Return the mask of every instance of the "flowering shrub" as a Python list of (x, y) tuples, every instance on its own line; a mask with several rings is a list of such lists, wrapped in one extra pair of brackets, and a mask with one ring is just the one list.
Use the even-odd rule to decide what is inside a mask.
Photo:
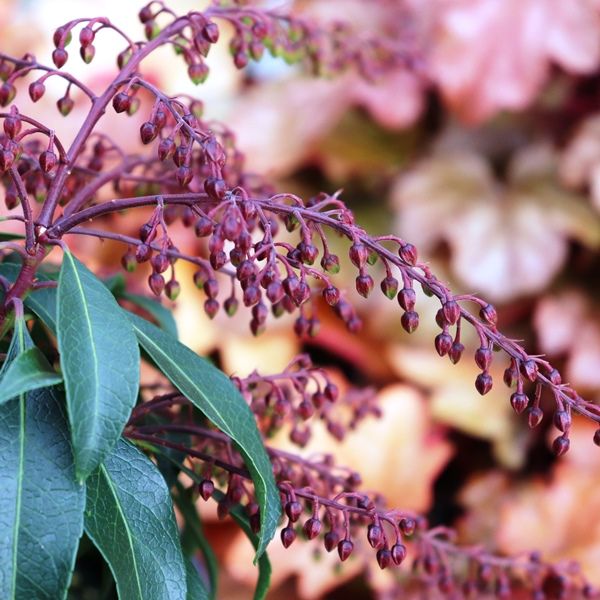
[[(196, 512), (196, 498), (215, 501), (220, 518), (230, 515), (255, 544), (259, 576), (255, 598), (265, 597), (271, 572), (266, 551), (281, 522), (280, 541), (286, 549), (303, 537), (348, 560), (358, 544), (369, 544), (379, 568), (410, 571), (409, 582), (451, 597), (491, 594), (506, 598), (525, 588), (538, 598), (578, 593), (591, 598), (595, 592), (575, 565), (547, 563), (540, 553), (502, 557), (477, 546), (460, 546), (452, 529), (430, 525), (422, 514), (386, 505), (381, 495), (362, 490), (360, 473), (334, 465), (328, 457), (311, 459), (268, 445), (269, 436), (287, 426), (293, 443), (302, 449), (311, 438), (311, 422), (319, 418), (338, 441), (366, 417), (380, 412), (371, 390), (353, 390), (343, 396), (328, 373), (300, 354), (282, 373), (230, 378), (178, 341), (173, 318), (159, 298), (177, 299), (182, 286), (176, 275), (182, 260), (194, 265), (193, 283), (205, 293), (204, 311), (212, 319), (221, 311), (232, 317), (241, 305), (250, 309), (249, 330), (258, 337), (270, 316), (294, 315), (293, 330), (302, 337), (318, 335), (320, 296), (352, 334), (361, 330), (361, 316), (336, 278), (342, 262), (330, 247), (334, 235), (345, 240), (359, 296), (381, 293), (399, 307), (402, 327), (410, 334), (419, 327), (416, 287), (439, 301), (435, 350), (454, 364), (465, 359), (464, 328), (473, 328), (479, 341), (473, 356), (479, 372), (473, 384), (481, 396), (504, 384), (511, 407), (534, 429), (543, 421), (542, 398), (550, 399), (555, 436), (551, 447), (558, 457), (568, 452), (573, 413), (600, 423), (600, 409), (577, 393), (544, 357), (532, 355), (498, 329), (494, 305), (472, 294), (454, 294), (420, 259), (415, 245), (394, 235), (369, 236), (336, 192), (303, 199), (292, 193), (276, 193), (268, 182), (248, 172), (229, 128), (204, 121), (201, 101), (185, 96), (169, 96), (142, 74), (143, 61), (161, 46), (172, 46), (186, 63), (190, 80), (199, 85), (210, 75), (205, 60), (226, 21), (234, 31), (230, 46), (234, 64), (240, 69), (266, 52), (330, 76), (351, 68), (367, 78), (401, 69), (418, 70), (401, 39), (374, 36), (356, 48), (351, 30), (342, 26), (321, 27), (309, 21), (236, 3), (217, 3), (204, 11), (178, 16), (160, 2), (151, 2), (139, 12), (147, 41), (136, 43), (106, 18), (71, 20), (54, 33), (53, 68), (28, 55), (18, 58), (0, 54), (2, 121), (0, 164), (8, 222), (19, 223), (22, 233), (1, 232), (0, 338), (4, 346), (0, 382), (0, 457), (3, 491), (0, 501), (0, 587), (3, 598), (66, 597), (83, 531), (108, 563), (121, 598), (216, 598), (216, 565)], [(149, 269), (148, 289), (155, 299), (130, 293), (120, 278), (101, 280), (73, 254), (77, 235), (123, 243), (122, 267), (130, 273), (143, 264)], [(50, 78), (63, 80), (66, 90), (55, 104), (66, 118), (77, 102), (89, 108), (72, 144), (66, 148), (52, 128), (19, 110), (19, 93), (39, 102)], [(116, 77), (98, 94), (64, 70), (76, 45), (84, 62), (94, 61), (95, 39), (111, 29), (123, 38)], [(128, 153), (97, 128), (107, 110), (126, 116), (144, 112), (139, 138), (149, 148), (145, 154)], [(146, 218), (136, 237), (121, 232), (118, 214), (138, 208)], [(181, 222), (198, 241), (199, 252), (179, 251), (170, 231)], [(173, 504), (195, 541), (181, 546)], [(140, 383), (140, 362), (161, 374), (157, 384)], [(505, 365), (503, 383), (492, 380), (492, 361)], [(197, 549), (203, 555), (203, 569), (198, 570)], [(60, 266), (46, 257), (62, 255)], [(334, 408), (342, 403), (347, 420)], [(600, 446), (600, 428), (593, 441)]]

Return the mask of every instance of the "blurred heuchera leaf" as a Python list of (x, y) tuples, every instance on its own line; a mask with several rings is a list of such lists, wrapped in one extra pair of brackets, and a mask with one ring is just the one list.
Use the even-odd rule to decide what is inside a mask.
[(584, 295), (575, 290), (567, 290), (557, 295), (544, 297), (538, 303), (534, 317), (534, 322), (540, 346), (542, 350), (552, 356), (563, 355), (568, 356), (565, 371), (567, 380), (579, 388), (600, 389), (600, 372), (598, 368), (600, 364), (600, 321), (598, 313)]
[[(302, 453), (307, 456), (326, 453), (334, 456), (336, 464), (348, 466), (362, 474), (364, 490), (382, 490), (389, 505), (426, 512), (431, 503), (434, 481), (451, 456), (451, 446), (439, 433), (431, 430), (427, 405), (423, 396), (411, 387), (404, 385), (393, 385), (380, 392), (379, 404), (383, 413), (381, 418), (365, 421), (355, 431), (348, 434), (342, 443), (337, 443), (318, 422), (314, 425), (311, 441)], [(310, 542), (295, 542), (293, 559), (280, 543), (276, 542), (268, 549), (273, 569), (272, 583), (274, 588), (290, 576), (297, 576), (298, 596), (303, 599), (316, 599), (361, 572), (369, 561), (369, 551), (365, 555), (365, 560), (351, 560), (341, 564), (316, 541)], [(225, 560), (229, 572), (240, 581), (251, 583), (257, 575), (251, 566), (252, 549), (241, 534), (234, 541), (230, 547)], [(283, 432), (272, 443), (278, 447), (289, 449), (287, 434)], [(355, 551), (360, 556), (358, 547)]]
[(563, 265), (566, 257), (569, 238), (594, 248), (600, 244), (600, 218), (583, 198), (560, 187), (556, 179), (557, 157), (551, 149), (543, 144), (524, 148), (512, 157), (505, 183), (494, 178), (490, 164), (483, 157), (467, 152), (444, 153), (422, 161), (410, 174), (400, 177), (391, 197), (397, 209), (398, 234), (418, 244), (422, 251), (431, 252), (439, 241), (445, 240), (450, 246), (452, 269), (468, 288), (499, 302), (542, 290)]
[[(593, 516), (600, 512), (600, 489), (598, 485), (598, 471), (600, 467), (600, 453), (590, 451), (590, 440), (594, 432), (594, 426), (582, 420), (575, 423), (570, 433), (571, 443), (570, 451), (556, 463), (549, 477), (539, 477), (518, 483), (499, 473), (489, 473), (472, 481), (462, 492), (461, 500), (467, 511), (467, 516), (461, 521), (460, 532), (464, 539), (482, 541), (482, 536), (495, 543), (499, 551), (514, 554), (543, 548), (544, 558), (552, 561), (567, 560), (577, 561), (585, 574), (594, 585), (600, 584), (600, 571), (597, 566), (600, 553), (600, 528)], [(552, 430), (549, 440), (549, 446), (556, 433)]]
[(432, 351), (399, 346), (392, 346), (389, 352), (391, 363), (400, 375), (431, 390), (431, 414), (434, 419), (470, 435), (490, 441), (493, 446), (494, 454), (499, 463), (508, 468), (518, 468), (523, 465), (526, 439), (522, 424), (515, 415), (507, 399), (507, 390), (501, 382), (503, 370), (506, 366), (499, 360), (492, 363), (491, 374), (497, 383), (483, 400), (476, 391), (473, 383), (480, 372), (474, 362), (466, 357), (455, 366), (447, 360), (443, 360)]
[(478, 123), (501, 109), (519, 110), (531, 103), (545, 81), (552, 62), (573, 73), (590, 73), (596, 68), (600, 59), (600, 39), (597, 34), (600, 24), (597, 4), (591, 0), (570, 0), (566, 2), (555, 2), (548, 0), (461, 0), (457, 2), (445, 3), (439, 11), (433, 43), (431, 61), (432, 76), (440, 86), (447, 102), (464, 120)]

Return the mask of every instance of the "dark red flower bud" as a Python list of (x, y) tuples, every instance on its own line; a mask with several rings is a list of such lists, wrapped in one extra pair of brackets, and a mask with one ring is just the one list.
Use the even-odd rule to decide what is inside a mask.
[(354, 547), (353, 543), (349, 540), (345, 539), (339, 542), (337, 546), (339, 556), (341, 561), (344, 561), (348, 559), (352, 552)]
[(300, 256), (303, 263), (310, 265), (314, 264), (315, 261), (318, 255), (318, 249), (312, 244), (303, 241), (298, 244), (298, 249), (300, 252)]
[(52, 59), (56, 67), (59, 69), (66, 63), (68, 58), (68, 54), (64, 48), (56, 48), (52, 54)]
[(320, 520), (316, 518), (312, 517), (306, 521), (303, 527), (304, 532), (306, 536), (309, 540), (316, 538), (319, 534), (321, 530), (322, 524)]
[(87, 46), (80, 46), (80, 55), (83, 61), (87, 64), (91, 63), (95, 55), (95, 48), (92, 44)]
[(530, 407), (527, 411), (528, 419), (528, 423), (529, 427), (533, 429), (540, 424), (543, 418), (543, 411), (538, 407)]
[(165, 286), (165, 281), (162, 275), (156, 273), (152, 273), (148, 279), (148, 283), (150, 288), (155, 295), (160, 296)]
[(554, 439), (552, 446), (553, 453), (557, 456), (562, 456), (568, 451), (570, 446), (570, 442), (569, 438), (565, 435), (561, 435)]
[(357, 276), (355, 282), (356, 288), (359, 294), (367, 299), (374, 286), (374, 282), (372, 277), (367, 274)]
[(68, 116), (74, 106), (74, 102), (70, 96), (64, 96), (57, 101), (57, 105), (58, 109), (62, 116)]
[(143, 23), (145, 23), (153, 19), (153, 14), (151, 8), (151, 4), (149, 4), (145, 6), (139, 11), (138, 16), (139, 20)]
[(140, 128), (140, 137), (143, 144), (148, 144), (153, 141), (156, 137), (158, 133), (158, 129), (154, 123), (149, 121), (142, 124)]
[(15, 157), (12, 151), (6, 150), (0, 150), (0, 171), (5, 171), (11, 168), (14, 163)]
[(180, 186), (184, 187), (188, 185), (191, 181), (193, 177), (193, 173), (190, 167), (184, 165), (179, 167), (176, 172), (176, 178)]
[(398, 280), (391, 276), (387, 276), (381, 283), (381, 289), (384, 294), (390, 299), (394, 299), (397, 293), (398, 289)]
[(390, 566), (393, 562), (392, 555), (391, 551), (387, 548), (382, 548), (377, 551), (376, 557), (380, 568), (384, 569)]
[(416, 294), (413, 288), (403, 288), (398, 294), (398, 302), (403, 309), (408, 312), (413, 311), (414, 307), (416, 303)]
[(181, 291), (181, 287), (178, 281), (174, 280), (171, 280), (166, 283), (165, 290), (166, 295), (171, 301), (175, 301), (179, 296)]
[(227, 186), (226, 182), (222, 179), (214, 177), (208, 177), (204, 183), (204, 189), (208, 196), (215, 201), (219, 201), (223, 199), (227, 191)]
[(240, 50), (234, 54), (234, 63), (237, 68), (241, 69), (247, 66), (249, 59), (249, 55), (245, 52)]
[(417, 523), (414, 518), (408, 517), (400, 519), (399, 526), (403, 534), (407, 536), (412, 536), (415, 531)]
[(89, 46), (94, 40), (95, 34), (91, 27), (87, 26), (82, 28), (79, 35), (79, 41), (82, 46)]
[(176, 147), (175, 143), (173, 139), (168, 137), (160, 141), (158, 148), (158, 156), (161, 161), (164, 161), (170, 158), (174, 155)]
[(124, 112), (128, 110), (131, 104), (131, 97), (127, 93), (123, 92), (119, 92), (119, 93), (115, 95), (112, 102), (114, 110), (118, 113)]
[(510, 400), (511, 405), (514, 410), (517, 414), (521, 414), (527, 408), (529, 401), (528, 397), (522, 393), (516, 392), (511, 395)]
[(235, 297), (231, 296), (225, 300), (224, 304), (224, 308), (228, 316), (233, 316), (237, 311), (239, 305), (239, 301)]
[(442, 332), (436, 336), (435, 341), (435, 347), (437, 352), (440, 356), (444, 356), (449, 353), (453, 345), (453, 341), (452, 336), (445, 332)]
[(407, 243), (402, 245), (401, 245), (398, 252), (400, 257), (405, 262), (410, 265), (415, 265), (417, 258), (417, 249), (413, 244)]
[(283, 528), (281, 532), (281, 538), (283, 546), (286, 548), (290, 547), (293, 542), (295, 541), (296, 537), (296, 533), (293, 527), (289, 526)]
[(326, 253), (322, 258), (320, 263), (322, 268), (326, 271), (330, 273), (335, 274), (339, 272), (340, 268), (339, 258), (337, 255)]
[(16, 94), (16, 90), (15, 86), (9, 83), (4, 83), (0, 88), (0, 105), (4, 107), (11, 103), (14, 98)]
[(384, 533), (382, 528), (378, 525), (373, 523), (368, 526), (367, 536), (369, 543), (372, 548), (380, 548), (384, 543)]
[(340, 292), (336, 287), (330, 286), (323, 290), (323, 297), (327, 303), (331, 306), (335, 306), (339, 302), (340, 298)]
[(339, 396), (339, 390), (336, 385), (332, 383), (328, 383), (324, 388), (323, 392), (327, 400), (331, 402), (335, 402)]
[(475, 362), (480, 369), (486, 371), (488, 370), (492, 360), (492, 351), (487, 347), (479, 347), (475, 353)]
[(56, 154), (52, 151), (46, 150), (40, 154), (39, 159), (39, 163), (41, 168), (44, 173), (50, 172), (56, 165), (58, 161)]
[(162, 273), (168, 269), (170, 263), (167, 255), (163, 253), (159, 253), (154, 255), (151, 260), (151, 262), (153, 269), (156, 273)]
[(508, 387), (512, 387), (515, 383), (519, 377), (519, 373), (514, 364), (512, 364), (505, 369), (503, 377), (504, 382)]
[(559, 371), (557, 369), (553, 368), (548, 374), (547, 376), (550, 381), (553, 385), (560, 385), (562, 382), (562, 378)]
[(363, 244), (359, 242), (354, 242), (351, 246), (349, 250), (349, 255), (350, 259), (355, 266), (360, 269), (363, 268), (367, 260), (368, 255), (368, 251), (367, 247)]
[(288, 501), (285, 506), (285, 512), (291, 522), (296, 522), (299, 518), (302, 512), (302, 505), (297, 501)]
[(20, 116), (9, 116), (4, 119), (3, 127), (6, 134), (9, 138), (14, 138), (20, 132), (22, 123)]
[(260, 301), (261, 297), (261, 292), (258, 286), (254, 285), (250, 285), (243, 291), (243, 299), (244, 305), (248, 307), (252, 306), (256, 304)]
[(475, 382), (475, 386), (477, 390), (481, 395), (485, 395), (491, 390), (493, 385), (493, 381), (491, 375), (487, 372), (481, 372), (477, 377)]
[(525, 377), (526, 377), (532, 382), (536, 381), (538, 374), (538, 366), (534, 359), (529, 359), (521, 363), (521, 371)]
[(214, 491), (214, 483), (209, 479), (203, 479), (199, 485), (199, 492), (201, 497), (206, 501), (211, 497)]
[(596, 446), (600, 446), (600, 429), (597, 429), (594, 434), (593, 439), (593, 441)]
[(131, 251), (127, 251), (121, 258), (121, 263), (124, 269), (129, 272), (133, 272), (137, 265), (136, 257)]
[(404, 560), (407, 554), (407, 549), (403, 544), (397, 543), (392, 546), (391, 552), (392, 560), (396, 565), (400, 565)]
[(217, 42), (219, 38), (219, 28), (216, 23), (212, 21), (208, 21), (204, 26), (201, 31), (201, 33), (205, 40), (210, 43), (213, 44)]
[(139, 263), (145, 262), (149, 260), (152, 254), (152, 250), (150, 246), (146, 244), (142, 244), (137, 247), (136, 252), (136, 261)]
[(298, 414), (303, 420), (307, 420), (313, 416), (315, 411), (315, 407), (309, 400), (304, 400), (299, 403), (297, 410)]
[(30, 97), (33, 102), (37, 102), (44, 95), (45, 91), (45, 86), (41, 81), (32, 82), (29, 86), (29, 93)]
[(208, 217), (202, 216), (197, 221), (195, 225), (195, 232), (198, 237), (204, 237), (210, 235), (213, 231), (213, 222)]
[(445, 319), (449, 325), (454, 325), (458, 320), (460, 316), (460, 307), (456, 301), (452, 300), (449, 300), (443, 304), (442, 308), (443, 314)]
[(191, 64), (188, 68), (188, 75), (190, 79), (194, 85), (198, 85), (203, 83), (207, 80), (209, 73), (209, 68), (204, 61), (196, 63)]
[(330, 531), (324, 535), (324, 545), (327, 552), (331, 552), (335, 548), (336, 548), (339, 542), (339, 534), (335, 531)]
[(269, 284), (266, 291), (266, 295), (270, 302), (275, 303), (279, 302), (285, 293), (282, 284), (278, 281), (274, 281)]
[(453, 342), (452, 346), (448, 352), (448, 356), (453, 364), (457, 364), (460, 360), (461, 357), (464, 350), (464, 345), (460, 342)]
[(564, 410), (559, 410), (554, 413), (553, 421), (556, 428), (563, 433), (566, 433), (570, 429), (571, 423), (571, 418), (568, 412)]
[(208, 298), (204, 304), (204, 310), (207, 315), (212, 320), (216, 315), (219, 309), (219, 302), (213, 298)]
[(203, 287), (204, 291), (209, 298), (216, 298), (218, 294), (219, 288), (217, 280), (213, 278), (209, 278), (204, 282)]
[(419, 324), (419, 316), (417, 312), (411, 311), (407, 311), (402, 314), (401, 321), (402, 327), (409, 333), (413, 333), (417, 328)]
[(497, 313), (495, 308), (492, 304), (488, 304), (481, 308), (479, 314), (482, 320), (483, 320), (491, 325), (495, 326), (497, 323)]

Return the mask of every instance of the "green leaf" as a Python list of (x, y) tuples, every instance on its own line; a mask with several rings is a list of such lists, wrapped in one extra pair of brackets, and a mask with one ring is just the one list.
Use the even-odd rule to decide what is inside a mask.
[(107, 288), (82, 264), (69, 252), (65, 252), (58, 285), (57, 333), (61, 364), (67, 396), (67, 404), (73, 442), (77, 477), (83, 480), (96, 468), (115, 445), (121, 434), (137, 398), (139, 383), (140, 360), (139, 349), (129, 321)]
[(48, 387), (61, 383), (62, 379), (51, 367), (45, 357), (39, 349), (34, 347), (27, 350), (16, 357), (10, 364), (3, 375), (0, 379), (0, 404), (27, 392), (44, 387)]
[[(218, 581), (218, 565), (216, 557), (208, 541), (205, 536), (203, 527), (194, 502), (190, 494), (191, 488), (187, 491), (180, 482), (176, 482), (177, 493), (174, 498), (177, 507), (184, 519), (185, 525), (182, 535), (182, 545), (184, 552), (193, 553), (197, 547), (202, 551), (208, 572), (210, 583), (210, 593), (209, 595), (212, 600), (216, 597)], [(191, 541), (190, 548), (186, 549), (186, 542)], [(170, 460), (177, 461), (166, 457)]]
[(209, 595), (205, 585), (192, 561), (188, 556), (184, 558), (186, 572), (187, 588), (187, 600), (209, 600)]
[[(253, 598), (253, 600), (264, 600), (269, 589), (272, 569), (267, 553), (265, 552), (258, 561), (258, 566), (259, 574)], [(231, 507), (229, 512), (233, 518), (244, 532), (256, 550), (259, 546), (260, 542), (258, 537), (252, 530), (243, 508), (239, 504)], [(225, 496), (221, 491), (215, 490), (213, 496), (216, 501), (221, 501)]]
[(260, 542), (258, 546), (255, 561), (263, 554), (268, 543), (274, 536), (281, 512), (279, 493), (273, 476), (272, 467), (252, 413), (243, 398), (227, 376), (172, 337), (146, 321), (132, 314), (127, 314), (133, 325), (140, 344), (170, 381), (208, 418), (220, 429), (232, 439), (243, 458), (253, 480), (261, 516)]
[(161, 328), (174, 337), (178, 339), (178, 332), (175, 320), (171, 311), (155, 300), (144, 296), (135, 294), (123, 293), (122, 297), (127, 300), (138, 306), (148, 313), (158, 324)]
[[(76, 482), (67, 420), (64, 410), (64, 399), (56, 390), (42, 389), (23, 394), (5, 403), (0, 409), (0, 598), (10, 600), (25, 598), (54, 600), (65, 599), (83, 526), (83, 513), (85, 502), (85, 488)], [(16, 319), (14, 336), (5, 366), (19, 353), (32, 345), (23, 319)], [(5, 375), (10, 368), (10, 364), (3, 371)]]
[(106, 560), (116, 581), (119, 598), (123, 600), (184, 600), (186, 596), (186, 573), (169, 490), (159, 472), (151, 461), (131, 444), (120, 439), (113, 451), (98, 468), (87, 479), (87, 502), (85, 512), (85, 530)]
[[(0, 242), (17, 240), (21, 240), (25, 239), (25, 236), (21, 234), (8, 232), (0, 232)], [(0, 218), (0, 222), (4, 219)]]

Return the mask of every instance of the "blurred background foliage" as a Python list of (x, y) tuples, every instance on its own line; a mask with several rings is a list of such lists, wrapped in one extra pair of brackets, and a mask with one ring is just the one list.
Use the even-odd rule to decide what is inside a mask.
[[(547, 353), (584, 396), (600, 398), (600, 105), (600, 3), (596, 0), (455, 0), (307, 0), (270, 3), (325, 21), (343, 18), (357, 28), (357, 44), (365, 33), (404, 36), (412, 67), (366, 81), (355, 73), (319, 80), (268, 56), (239, 73), (232, 65), (225, 42), (210, 56), (211, 76), (199, 89), (190, 84), (183, 65), (165, 52), (147, 62), (146, 70), (166, 91), (194, 93), (204, 101), (207, 114), (230, 125), (251, 169), (272, 178), (277, 188), (304, 196), (343, 188), (342, 198), (356, 211), (357, 221), (372, 234), (395, 233), (416, 244), (440, 279), (450, 282), (455, 292), (478, 293), (498, 305), (500, 328), (534, 352)], [(551, 455), (545, 430), (531, 432), (509, 407), (507, 390), (498, 385), (483, 399), (472, 386), (478, 370), (468, 359), (455, 366), (433, 353), (436, 305), (421, 297), (421, 328), (410, 337), (400, 327), (400, 309), (380, 294), (355, 301), (367, 324), (359, 336), (352, 336), (324, 310), (321, 331), (315, 339), (297, 340), (288, 321), (275, 321), (259, 339), (249, 337), (246, 315), (209, 321), (201, 309), (202, 294), (192, 287), (191, 273), (180, 278), (184, 291), (174, 308), (184, 343), (213, 357), (227, 373), (278, 372), (301, 350), (329, 369), (341, 386), (372, 385), (378, 389), (383, 418), (368, 420), (340, 444), (317, 428), (306, 453), (330, 453), (363, 474), (366, 488), (382, 491), (391, 505), (424, 511), (434, 523), (454, 524), (465, 542), (482, 542), (503, 553), (542, 549), (550, 559), (577, 559), (593, 582), (600, 585), (600, 525), (594, 517), (600, 507), (599, 455), (592, 445), (592, 426), (578, 421), (573, 428), (571, 453), (557, 461)], [(275, 584), (269, 598), (392, 598), (403, 570), (379, 572), (369, 552), (342, 565), (309, 542), (284, 551), (276, 541), (270, 550)], [(141, 36), (136, 1), (2, 0), (0, 7), (1, 50), (16, 55), (29, 51), (49, 63), (52, 30), (70, 18), (103, 14), (136, 37)], [(255, 575), (249, 545), (230, 522), (218, 522), (212, 505), (201, 506), (209, 536), (223, 562), (220, 598), (248, 598)], [(91, 600), (114, 596), (110, 575), (99, 557), (83, 544), (71, 597)], [(113, 72), (115, 49), (103, 35), (92, 68), (73, 60), (68, 66), (90, 86), (107, 81)], [(107, 242), (73, 240), (104, 275), (116, 272), (121, 249)], [(126, 128), (108, 113), (104, 127), (127, 145), (135, 145), (143, 107)], [(77, 115), (61, 122), (48, 93), (30, 112), (51, 111), (59, 135), (68, 140), (76, 129)], [(182, 227), (177, 243), (188, 250), (196, 243)], [(131, 286), (145, 293), (143, 273), (128, 277)], [(199, 2), (174, 0), (171, 8), (182, 13)], [(345, 268), (347, 287), (353, 289), (353, 270)], [(134, 232), (142, 220), (124, 224)], [(286, 447), (286, 435), (271, 442)]]

